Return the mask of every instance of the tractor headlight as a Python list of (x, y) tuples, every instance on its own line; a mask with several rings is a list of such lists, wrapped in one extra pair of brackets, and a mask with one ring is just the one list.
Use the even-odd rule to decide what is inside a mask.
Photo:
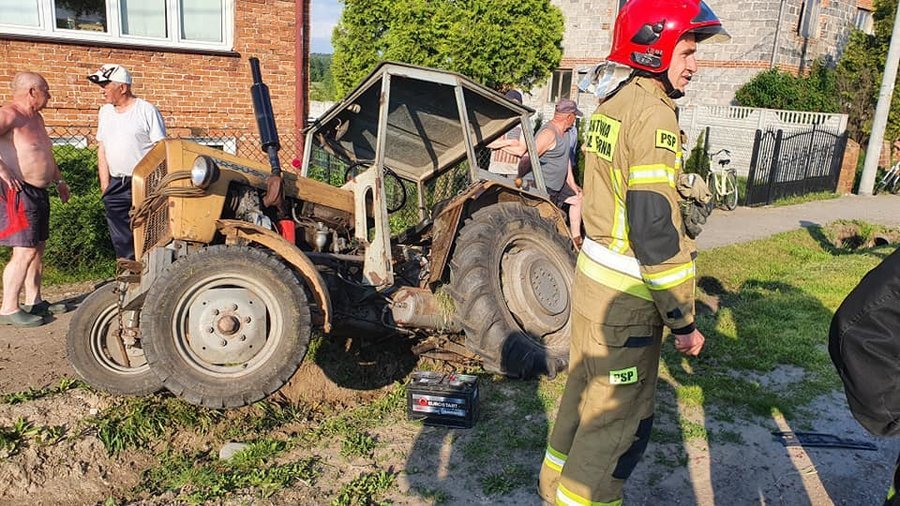
[(206, 189), (211, 183), (217, 179), (219, 170), (212, 158), (204, 155), (199, 155), (194, 161), (191, 171), (191, 181), (194, 186)]

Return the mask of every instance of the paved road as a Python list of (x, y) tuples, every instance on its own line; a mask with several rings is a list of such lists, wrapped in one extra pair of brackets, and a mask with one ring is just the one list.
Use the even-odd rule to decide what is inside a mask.
[(825, 224), (838, 220), (860, 220), (900, 228), (900, 195), (882, 195), (871, 197), (849, 195), (836, 199), (810, 202), (793, 206), (748, 208), (740, 207), (733, 211), (716, 210), (710, 218), (698, 240), (698, 249), (709, 249), (730, 244), (748, 241), (799, 228)]

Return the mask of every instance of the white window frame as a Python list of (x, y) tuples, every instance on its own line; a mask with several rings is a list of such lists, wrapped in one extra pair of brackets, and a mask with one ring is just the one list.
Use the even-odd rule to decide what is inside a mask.
[[(564, 98), (571, 98), (572, 90), (572, 86), (575, 82), (577, 74), (573, 68), (557, 68), (552, 74), (550, 80), (550, 86), (548, 96), (548, 102), (555, 103)], [(564, 89), (563, 82), (565, 81), (564, 74), (569, 74), (569, 87)]]
[(198, 144), (217, 149), (219, 149), (226, 153), (235, 155), (237, 151), (237, 141), (235, 137), (219, 136), (220, 137), (212, 136), (210, 137), (185, 137), (184, 139)]
[(179, 0), (165, 0), (167, 12), (167, 37), (161, 38), (122, 34), (120, 0), (106, 0), (106, 10), (107, 32), (94, 32), (82, 30), (73, 30), (55, 27), (55, 0), (38, 0), (39, 27), (31, 27), (0, 23), (0, 35), (10, 35), (69, 40), (76, 42), (98, 43), (147, 47), (174, 48), (190, 50), (231, 52), (234, 46), (235, 0), (221, 0), (223, 6), (221, 31), (223, 40), (219, 42), (190, 41), (181, 39), (180, 15), (178, 13)]
[(52, 146), (71, 146), (75, 148), (84, 149), (88, 148), (88, 142), (87, 137), (80, 135), (74, 135), (72, 136), (55, 136), (51, 137)]
[(866, 9), (858, 8), (855, 21), (856, 28), (869, 35), (874, 34), (874, 19), (872, 11)]

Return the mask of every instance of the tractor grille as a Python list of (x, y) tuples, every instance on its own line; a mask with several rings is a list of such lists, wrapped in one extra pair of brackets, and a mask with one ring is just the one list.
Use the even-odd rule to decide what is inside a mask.
[[(153, 203), (154, 209), (152, 209), (147, 219), (144, 223), (143, 237), (144, 243), (141, 251), (146, 252), (151, 248), (164, 240), (168, 240), (170, 235), (168, 219), (168, 199), (162, 198)], [(153, 198), (153, 196), (160, 188), (160, 182), (168, 173), (166, 161), (164, 159), (159, 166), (144, 179), (146, 186), (144, 194), (146, 199)]]

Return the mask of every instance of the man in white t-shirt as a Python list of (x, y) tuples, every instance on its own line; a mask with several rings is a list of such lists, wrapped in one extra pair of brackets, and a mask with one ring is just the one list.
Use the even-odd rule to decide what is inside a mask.
[(134, 168), (155, 143), (165, 138), (166, 134), (164, 122), (159, 110), (148, 102), (133, 95), (131, 89), (133, 75), (124, 67), (117, 64), (107, 64), (86, 78), (101, 87), (106, 104), (100, 108), (96, 138), (98, 143), (98, 171), (111, 237), (117, 258), (134, 259), (134, 247), (129, 215), (132, 202), (131, 178)]

